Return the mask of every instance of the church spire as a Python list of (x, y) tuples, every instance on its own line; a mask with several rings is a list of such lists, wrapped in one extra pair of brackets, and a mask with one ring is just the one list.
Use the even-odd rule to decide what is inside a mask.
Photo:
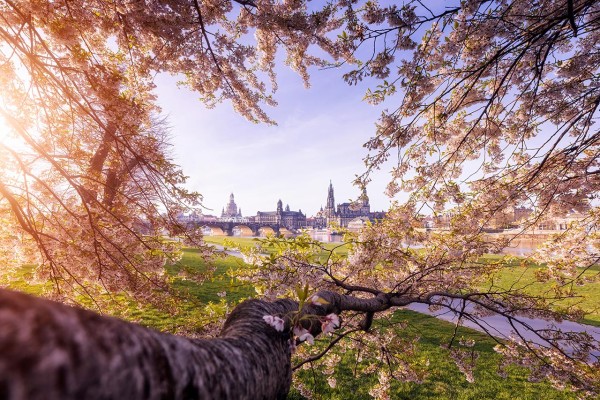
[(366, 191), (366, 187), (363, 187), (360, 199), (362, 201), (362, 205), (369, 205), (369, 198)]
[(327, 198), (326, 207), (325, 209), (327, 217), (332, 217), (335, 213), (335, 206), (334, 191), (331, 180), (330, 179), (330, 184), (328, 190), (328, 194)]
[(332, 210), (335, 206), (334, 195), (334, 190), (331, 181), (328, 189), (328, 194), (327, 199), (326, 208), (331, 208)]

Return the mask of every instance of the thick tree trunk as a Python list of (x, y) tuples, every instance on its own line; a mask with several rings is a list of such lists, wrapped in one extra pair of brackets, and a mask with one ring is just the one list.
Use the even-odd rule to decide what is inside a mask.
[[(14, 400), (125, 399), (129, 400), (176, 399), (282, 399), (286, 397), (291, 384), (290, 324), (293, 313), (298, 310), (298, 302), (285, 299), (269, 302), (250, 299), (237, 306), (226, 320), (219, 338), (211, 339), (191, 339), (157, 332), (128, 322), (16, 292), (0, 289), (0, 400)], [(316, 294), (322, 300), (319, 305), (305, 304), (302, 313), (313, 318), (303, 318), (301, 323), (314, 337), (322, 331), (319, 316), (350, 310), (367, 313), (362, 329), (368, 329), (373, 313), (393, 307), (406, 305), (415, 300), (409, 297), (396, 297), (380, 293), (369, 298), (359, 298), (322, 290)], [(263, 320), (267, 314), (285, 319), (285, 327), (281, 333)]]
[(289, 391), (291, 380), (289, 333), (278, 332), (263, 321), (263, 315), (285, 315), (298, 308), (297, 303), (289, 300), (270, 302), (249, 300), (236, 307), (226, 322), (219, 338), (195, 340), (161, 333), (127, 322), (15, 292), (0, 289), (0, 399), (12, 400), (31, 399), (129, 399), (284, 399)]

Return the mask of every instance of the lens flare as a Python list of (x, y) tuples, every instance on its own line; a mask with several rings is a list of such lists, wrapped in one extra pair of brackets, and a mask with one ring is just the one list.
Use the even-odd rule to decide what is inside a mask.
[(21, 142), (19, 137), (13, 130), (9, 125), (5, 118), (0, 114), (0, 146), (11, 148), (17, 148)]

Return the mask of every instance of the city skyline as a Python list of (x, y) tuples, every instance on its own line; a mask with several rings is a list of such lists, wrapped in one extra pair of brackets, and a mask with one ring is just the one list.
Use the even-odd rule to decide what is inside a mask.
[[(269, 114), (279, 125), (254, 124), (239, 116), (227, 101), (209, 110), (187, 89), (177, 87), (177, 77), (161, 75), (157, 78), (157, 93), (159, 103), (171, 129), (172, 154), (175, 161), (189, 178), (186, 188), (202, 193), (205, 214), (218, 215), (232, 191), (245, 213), (249, 215), (265, 209), (274, 209), (279, 198), (293, 209), (301, 209), (309, 216), (318, 212), (321, 206), (325, 206), (330, 179), (336, 188), (336, 199), (339, 203), (354, 200), (360, 196), (360, 189), (352, 185), (354, 178), (365, 171), (363, 159), (368, 153), (362, 146), (374, 133), (376, 120), (382, 110), (361, 100), (367, 85), (349, 86), (343, 81), (339, 70), (313, 70), (311, 78), (312, 88), (305, 89), (299, 77), (287, 68), (283, 67), (278, 70), (281, 85), (274, 98), (280, 103), (277, 107), (266, 109)], [(389, 179), (388, 168), (375, 174), (368, 190), (373, 210), (388, 210), (391, 200), (383, 194)]]
[[(293, 207), (290, 203), (282, 199), (277, 199), (273, 206), (267, 205), (254, 212), (243, 212), (244, 208), (239, 202), (236, 192), (232, 191), (228, 196), (226, 201), (224, 201), (220, 209), (213, 209), (208, 212), (204, 211), (202, 215), (210, 215), (218, 217), (223, 215), (224, 212), (229, 212), (228, 207), (232, 199), (235, 199), (236, 210), (239, 214), (240, 217), (249, 217), (257, 215), (257, 213), (267, 211), (272, 211), (276, 209), (277, 203), (282, 202), (283, 206), (294, 211), (300, 211), (306, 215), (306, 217), (313, 217), (327, 209), (327, 203), (329, 199), (328, 194), (326, 200), (321, 208), (313, 213), (308, 212), (300, 206)], [(337, 210), (337, 206), (348, 201), (347, 199), (340, 199), (338, 202), (337, 196), (334, 205)], [(352, 199), (350, 200), (354, 201), (361, 198), (362, 194)], [(386, 210), (374, 210), (377, 211), (388, 211)]]

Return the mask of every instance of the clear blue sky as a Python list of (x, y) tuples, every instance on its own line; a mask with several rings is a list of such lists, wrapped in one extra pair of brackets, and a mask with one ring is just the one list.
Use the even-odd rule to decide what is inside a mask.
[[(375, 122), (381, 110), (362, 101), (366, 86), (351, 87), (342, 81), (340, 70), (312, 70), (311, 89), (305, 89), (300, 79), (292, 70), (281, 68), (279, 72), (279, 90), (276, 95), (278, 107), (266, 109), (268, 113), (279, 125), (253, 124), (234, 112), (230, 103), (225, 102), (213, 109), (207, 109), (198, 99), (198, 95), (176, 84), (177, 78), (162, 74), (157, 79), (158, 100), (172, 128), (173, 157), (189, 178), (187, 187), (204, 195), (205, 214), (220, 214), (232, 191), (244, 216), (255, 215), (257, 211), (273, 211), (279, 198), (293, 210), (302, 209), (310, 217), (325, 203), (330, 178), (334, 186), (336, 204), (357, 198), (360, 192), (351, 183), (355, 175), (364, 172), (363, 157), (367, 154), (362, 145), (373, 135)], [(380, 171), (368, 187), (372, 210), (386, 210), (391, 202), (383, 193), (389, 177), (388, 171)]]

